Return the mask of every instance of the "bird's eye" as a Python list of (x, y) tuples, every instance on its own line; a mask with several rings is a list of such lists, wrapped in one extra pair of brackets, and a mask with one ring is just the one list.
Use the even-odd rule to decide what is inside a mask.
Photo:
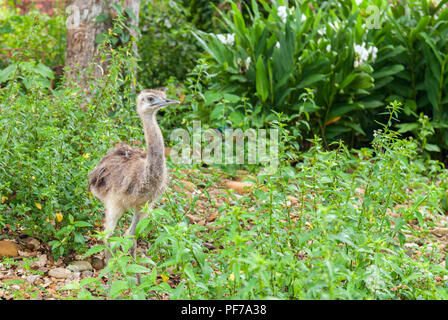
[(155, 100), (154, 99), (153, 97), (149, 97), (148, 99), (147, 97), (147, 101), (151, 103)]

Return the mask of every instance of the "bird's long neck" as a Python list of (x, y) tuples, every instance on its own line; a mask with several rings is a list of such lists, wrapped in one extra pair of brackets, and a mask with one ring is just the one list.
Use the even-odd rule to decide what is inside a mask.
[(165, 163), (164, 150), (164, 140), (160, 129), (158, 125), (155, 112), (142, 117), (146, 143), (147, 143), (147, 156), (145, 170), (145, 179), (147, 183), (151, 184), (154, 180), (159, 180), (165, 176), (166, 167)]

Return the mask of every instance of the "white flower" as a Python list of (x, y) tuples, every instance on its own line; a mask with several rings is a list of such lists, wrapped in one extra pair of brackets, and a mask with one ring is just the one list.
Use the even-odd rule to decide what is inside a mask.
[(235, 34), (218, 34), (216, 35), (219, 41), (225, 45), (233, 45), (235, 41)]
[(248, 70), (250, 66), (251, 62), (251, 58), (249, 57), (248, 57), (244, 60), (244, 64), (241, 58), (238, 58), (237, 60), (237, 64), (240, 66), (244, 66), (246, 70)]
[(328, 44), (326, 48), (326, 51), (329, 52), (331, 51), (331, 44)]
[(282, 19), (283, 23), (286, 23), (286, 21), (288, 14), (288, 8), (285, 6), (279, 6), (277, 9), (277, 15)]
[(307, 18), (305, 14), (302, 14), (301, 18), (301, 22), (302, 22), (306, 21)]
[(279, 49), (280, 49), (280, 43), (278, 42), (276, 42), (275, 47)]
[(245, 61), (245, 65), (246, 69), (249, 69), (251, 61), (251, 58), (249, 57), (247, 57)]
[(328, 24), (332, 29), (336, 31), (337, 30), (339, 29), (340, 25), (338, 21), (333, 21), (335, 22), (329, 22)]
[(375, 61), (377, 56), (378, 49), (374, 46), (367, 49), (365, 43), (362, 43), (362, 45), (355, 44), (354, 47), (355, 54), (356, 56), (355, 60), (354, 65), (355, 68), (362, 65), (363, 63), (369, 59), (369, 55), (371, 57), (372, 61)]
[(362, 2), (362, 0), (355, 0), (355, 1), (358, 7)]

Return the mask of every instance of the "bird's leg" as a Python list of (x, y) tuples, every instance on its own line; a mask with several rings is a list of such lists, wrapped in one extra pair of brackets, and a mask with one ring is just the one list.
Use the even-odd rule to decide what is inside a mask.
[[(136, 255), (136, 251), (137, 243), (135, 236), (136, 227), (139, 221), (145, 216), (145, 212), (141, 209), (136, 207), (131, 224), (129, 228), (126, 232), (125, 235), (131, 235), (133, 238), (133, 245), (131, 249), (131, 254), (134, 259), (135, 259)], [(141, 285), (141, 278), (140, 274), (137, 274), (137, 285)]]
[[(111, 201), (107, 202), (105, 202), (105, 216), (104, 231), (107, 233), (105, 239), (105, 243), (107, 243), (109, 238), (112, 236), (113, 232), (115, 229), (118, 221), (124, 211), (124, 209), (115, 202)], [(111, 254), (109, 250), (107, 248), (105, 251), (105, 263), (107, 264), (110, 258), (111, 258)]]
[(133, 257), (135, 258), (136, 247), (137, 243), (136, 242), (135, 235), (136, 227), (139, 221), (145, 216), (145, 212), (142, 210), (144, 209), (136, 208), (133, 217), (131, 224), (129, 228), (126, 232), (125, 235), (129, 235), (133, 236), (134, 245), (133, 246), (131, 249), (132, 258)]

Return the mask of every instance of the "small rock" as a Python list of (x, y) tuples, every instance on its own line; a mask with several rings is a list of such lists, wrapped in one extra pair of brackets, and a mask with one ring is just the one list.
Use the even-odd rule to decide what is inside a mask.
[(81, 274), (83, 274), (83, 277), (92, 277), (94, 276), (94, 272), (93, 272), (89, 270), (85, 271)]
[(37, 266), (39, 268), (41, 268), (45, 266), (47, 262), (47, 258), (46, 254), (43, 254), (39, 256), (38, 260), (33, 263), (32, 265)]
[(41, 275), (29, 275), (31, 276), (26, 276), (26, 280), (31, 284), (32, 284), (41, 277), (39, 276)]
[(70, 275), (73, 273), (69, 270), (64, 268), (54, 268), (56, 269), (51, 269), (48, 273), (49, 276), (60, 279), (64, 279), (70, 277)]
[(104, 268), (104, 264), (103, 260), (96, 257), (92, 257), (91, 260), (91, 264), (95, 270), (99, 270)]
[(81, 273), (76, 271), (66, 280), (79, 280), (80, 278)]
[(31, 237), (27, 237), (29, 238), (24, 239), (24, 246), (28, 249), (32, 251), (38, 250), (40, 247), (40, 242), (36, 239)]
[(67, 268), (75, 272), (82, 272), (88, 270), (93, 270), (92, 264), (87, 261), (73, 261)]
[(0, 241), (0, 257), (17, 257), (19, 253), (19, 251), (18, 253), (19, 248), (18, 244), (15, 243), (10, 241), (4, 240), (2, 241)]

